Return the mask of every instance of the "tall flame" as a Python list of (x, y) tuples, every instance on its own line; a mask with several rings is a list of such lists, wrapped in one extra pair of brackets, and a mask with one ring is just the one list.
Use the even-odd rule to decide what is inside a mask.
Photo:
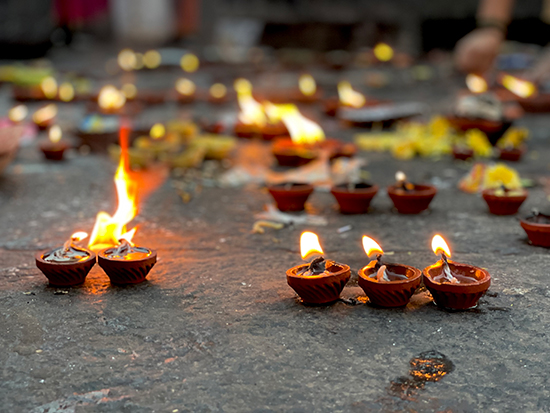
[(359, 108), (365, 105), (366, 101), (366, 97), (362, 94), (354, 90), (353, 89), (348, 81), (342, 81), (338, 83), (338, 93), (340, 101), (343, 105), (350, 106), (355, 108)]
[(378, 243), (373, 239), (365, 235), (362, 239), (362, 242), (364, 250), (367, 256), (369, 256), (376, 252), (380, 254), (384, 253), (382, 249)]
[(274, 104), (267, 102), (264, 107), (269, 118), (272, 122), (276, 122), (280, 120), (285, 124), (290, 134), (292, 141), (297, 144), (312, 144), (326, 140), (325, 139), (325, 135), (321, 127), (316, 123), (304, 117), (299, 111), (296, 105), (292, 104)]
[(252, 93), (252, 84), (247, 80), (242, 78), (235, 80), (234, 87), (237, 93), (239, 108), (240, 106), (240, 112), (238, 115), (238, 120), (247, 125), (265, 126), (267, 119), (262, 105), (253, 98)]
[(443, 254), (447, 256), (447, 257), (451, 257), (451, 253), (450, 249), (448, 245), (441, 235), (437, 234), (433, 237), (432, 242), (432, 249), (435, 254)]
[(302, 94), (308, 96), (312, 96), (315, 94), (316, 90), (316, 83), (314, 77), (309, 74), (304, 74), (300, 76), (299, 81), (299, 88)]
[(309, 255), (315, 253), (319, 254), (323, 254), (322, 248), (320, 244), (318, 236), (312, 232), (306, 231), (301, 234), (300, 242), (300, 246), (301, 254), (302, 259), (306, 259)]
[(120, 239), (125, 239), (130, 243), (136, 229), (136, 227), (127, 233), (126, 225), (137, 215), (137, 186), (131, 179), (129, 175), (128, 147), (129, 127), (125, 125), (120, 127), (120, 140), (121, 152), (119, 164), (114, 179), (117, 193), (118, 205), (115, 214), (112, 216), (107, 213), (102, 211), (97, 214), (96, 221), (90, 238), (89, 247), (96, 250), (112, 246), (118, 245)]
[(507, 74), (506, 74), (501, 77), (501, 82), (504, 87), (513, 93), (522, 98), (527, 98), (531, 96), (537, 92), (537, 88), (533, 83), (526, 80), (523, 80)]
[(473, 93), (479, 94), (482, 93), (486, 92), (488, 89), (488, 85), (486, 81), (483, 77), (476, 74), (471, 73), (466, 76), (466, 84), (469, 90)]

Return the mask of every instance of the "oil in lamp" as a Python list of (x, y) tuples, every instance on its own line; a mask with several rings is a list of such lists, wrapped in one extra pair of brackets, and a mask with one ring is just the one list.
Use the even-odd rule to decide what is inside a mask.
[(304, 260), (309, 257), (316, 256), (309, 264), (301, 264), (286, 271), (288, 285), (295, 290), (305, 304), (326, 304), (331, 303), (337, 300), (342, 290), (350, 278), (350, 267), (331, 260), (327, 260), (322, 256), (323, 252), (317, 235), (311, 232), (307, 232), (302, 233), (300, 241), (301, 255)]
[(24, 121), (25, 119), (28, 115), (28, 109), (26, 105), (20, 104), (11, 108), (8, 112), (8, 117), (10, 121), (14, 124), (18, 124)]
[(382, 260), (384, 252), (378, 243), (368, 236), (363, 236), (362, 241), (363, 247), (367, 256), (377, 253), (376, 260), (372, 260), (368, 265), (359, 270), (359, 276), (358, 283), (373, 304), (384, 307), (398, 307), (406, 305), (420, 284), (421, 280), (421, 271), (416, 268), (402, 264), (384, 263)]
[(178, 93), (178, 97), (177, 99), (179, 103), (185, 104), (194, 102), (195, 98), (196, 87), (194, 82), (186, 78), (180, 78), (176, 81), (175, 88)]
[(46, 159), (50, 160), (59, 161), (63, 160), (64, 152), (70, 147), (67, 143), (62, 140), (62, 132), (61, 128), (57, 125), (53, 125), (48, 132), (48, 139), (44, 140), (40, 145), (40, 148), (44, 155)]
[(34, 123), (37, 125), (40, 130), (46, 130), (53, 122), (57, 114), (57, 107), (55, 104), (51, 103), (39, 109), (34, 113), (32, 118)]
[(48, 279), (51, 284), (57, 286), (71, 286), (81, 284), (84, 282), (87, 275), (96, 262), (96, 255), (91, 251), (76, 244), (88, 236), (86, 232), (76, 232), (71, 237), (63, 246), (49, 251), (36, 254), (35, 259), (36, 265)]
[(463, 310), (471, 308), (477, 305), (478, 301), (485, 293), (488, 289), (491, 283), (491, 276), (487, 270), (467, 264), (459, 263), (450, 260), (451, 254), (450, 249), (444, 239), (439, 235), (435, 235), (432, 240), (432, 249), (436, 255), (441, 253), (441, 259), (434, 264), (425, 268), (423, 272), (423, 282), (432, 295), (436, 304), (441, 307), (458, 310)]
[(116, 212), (112, 216), (103, 211), (98, 213), (89, 244), (89, 248), (95, 250), (101, 250), (98, 254), (99, 264), (107, 274), (113, 284), (134, 284), (144, 281), (149, 272), (156, 262), (157, 255), (155, 251), (147, 248), (134, 246), (131, 241), (136, 229), (126, 231), (126, 225), (133, 220), (137, 213), (137, 183), (131, 179), (129, 173), (128, 140), (130, 131), (128, 125), (123, 124), (120, 129), (120, 142), (121, 152), (119, 164), (114, 179), (117, 192), (118, 205)]
[(427, 209), (432, 200), (435, 196), (437, 192), (436, 186), (426, 185), (414, 184), (407, 181), (406, 175), (399, 170), (396, 174), (396, 184), (388, 187), (387, 191), (389, 196), (393, 202), (395, 207), (400, 214), (417, 214)]

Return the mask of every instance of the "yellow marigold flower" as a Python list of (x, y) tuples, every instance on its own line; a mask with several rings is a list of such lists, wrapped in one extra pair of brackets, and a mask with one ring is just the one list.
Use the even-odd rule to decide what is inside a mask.
[(494, 165), (489, 167), (488, 167), (485, 173), (484, 181), (483, 185), (484, 189), (489, 189), (505, 187), (510, 190), (518, 189), (522, 188), (522, 187), (519, 175), (515, 170), (509, 167), (503, 163), (498, 163)]
[(414, 158), (416, 154), (415, 145), (412, 140), (403, 140), (396, 142), (392, 149), (392, 153), (395, 158), (405, 160)]
[(473, 150), (475, 155), (479, 157), (490, 157), (492, 153), (493, 149), (485, 133), (484, 133), (477, 129), (473, 129), (466, 132), (466, 141), (468, 146)]
[(501, 139), (497, 142), (497, 146), (501, 149), (510, 148), (518, 148), (522, 145), (524, 141), (528, 139), (529, 135), (529, 130), (526, 128), (515, 128), (513, 127), (508, 129), (508, 130)]
[(438, 137), (445, 137), (451, 134), (451, 125), (449, 121), (445, 118), (441, 116), (434, 116), (431, 120), (428, 126), (430, 132), (433, 136)]

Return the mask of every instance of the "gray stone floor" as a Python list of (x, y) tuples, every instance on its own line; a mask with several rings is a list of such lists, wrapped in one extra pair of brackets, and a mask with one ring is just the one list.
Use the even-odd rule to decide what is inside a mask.
[[(183, 203), (168, 181), (143, 203), (136, 242), (157, 249), (159, 260), (145, 283), (124, 288), (111, 286), (101, 269), (96, 265), (83, 286), (61, 290), (49, 287), (34, 263), (35, 251), (59, 245), (74, 229), (91, 229), (98, 210), (114, 211), (113, 173), (116, 166), (104, 157), (92, 155), (57, 164), (42, 162), (34, 145), (22, 149), (17, 160), (0, 180), (0, 335), (1, 354), (0, 411), (69, 412), (218, 412), (323, 411), (380, 412), (541, 412), (550, 410), (548, 379), (549, 323), (548, 250), (530, 246), (516, 218), (490, 216), (481, 197), (459, 192), (455, 184), (468, 168), (451, 160), (398, 162), (387, 155), (364, 154), (373, 180), (383, 188), (391, 183), (396, 170), (401, 169), (418, 182), (438, 177), (443, 184), (428, 213), (404, 217), (393, 212), (389, 198), (381, 191), (374, 201), (371, 213), (363, 216), (340, 216), (329, 193), (315, 193), (309, 202), (313, 211), (328, 218), (328, 226), (311, 228), (320, 234), (327, 256), (350, 265), (354, 274), (342, 294), (345, 299), (327, 307), (305, 307), (286, 284), (285, 270), (299, 262), (298, 239), (304, 226), (252, 235), (253, 214), (261, 210), (270, 197), (262, 190), (206, 188), (188, 204)], [(372, 307), (357, 299), (365, 295), (357, 284), (357, 270), (368, 262), (359, 243), (363, 234), (371, 234), (393, 253), (392, 260), (423, 268), (436, 260), (429, 246), (433, 233), (442, 232), (453, 245), (456, 260), (488, 268), (494, 280), (489, 292), (472, 311), (451, 313), (437, 308), (423, 291), (417, 294), (406, 308), (388, 310)], [(391, 382), (408, 375), (409, 360), (427, 350), (438, 350), (454, 363), (454, 370), (440, 381), (411, 392), (408, 396), (391, 389)], [(516, 166), (524, 177), (536, 179), (550, 175), (549, 117), (529, 116), (521, 122), (534, 128), (530, 154)], [(414, 97), (434, 103), (452, 94), (453, 88), (436, 84), (386, 92), (391, 96)], [(549, 210), (543, 187), (535, 186), (519, 214), (525, 215), (533, 207)], [(351, 224), (352, 230), (339, 235), (337, 228)], [(326, 127), (338, 131), (336, 124), (327, 122)], [(7, 98), (6, 86), (0, 92)]]

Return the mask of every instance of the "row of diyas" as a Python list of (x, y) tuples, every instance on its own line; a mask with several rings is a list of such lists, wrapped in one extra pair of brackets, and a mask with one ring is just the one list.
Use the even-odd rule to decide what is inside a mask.
[(77, 232), (62, 246), (49, 251), (38, 253), (35, 258), (36, 264), (53, 286), (71, 286), (83, 283), (88, 273), (96, 262), (96, 255), (92, 250), (97, 251), (97, 260), (100, 266), (107, 274), (113, 284), (134, 284), (144, 281), (147, 275), (156, 262), (157, 258), (156, 251), (151, 249), (134, 245), (132, 239), (138, 228), (127, 230), (126, 226), (137, 216), (137, 183), (131, 179), (129, 172), (128, 151), (129, 126), (124, 121), (120, 131), (120, 140), (121, 152), (119, 164), (114, 177), (118, 202), (117, 210), (112, 216), (103, 211), (99, 212), (88, 245), (89, 249), (79, 246), (78, 242), (87, 237), (87, 233)]
[[(382, 248), (371, 237), (363, 236), (363, 247), (366, 254), (370, 256), (376, 253), (377, 257), (359, 271), (359, 283), (372, 304), (383, 307), (397, 307), (406, 305), (422, 281), (431, 293), (436, 304), (445, 308), (463, 310), (476, 306), (479, 299), (489, 289), (491, 277), (487, 270), (467, 264), (459, 263), (449, 260), (451, 253), (449, 247), (440, 235), (435, 235), (432, 241), (432, 249), (436, 255), (441, 254), (440, 260), (421, 271), (408, 265), (384, 262)], [(287, 270), (286, 274), (288, 283), (297, 293), (305, 304), (327, 304), (336, 301), (351, 275), (350, 266), (322, 257), (323, 252), (316, 234), (305, 231), (300, 237), (302, 259), (317, 255), (310, 263), (296, 266)]]

